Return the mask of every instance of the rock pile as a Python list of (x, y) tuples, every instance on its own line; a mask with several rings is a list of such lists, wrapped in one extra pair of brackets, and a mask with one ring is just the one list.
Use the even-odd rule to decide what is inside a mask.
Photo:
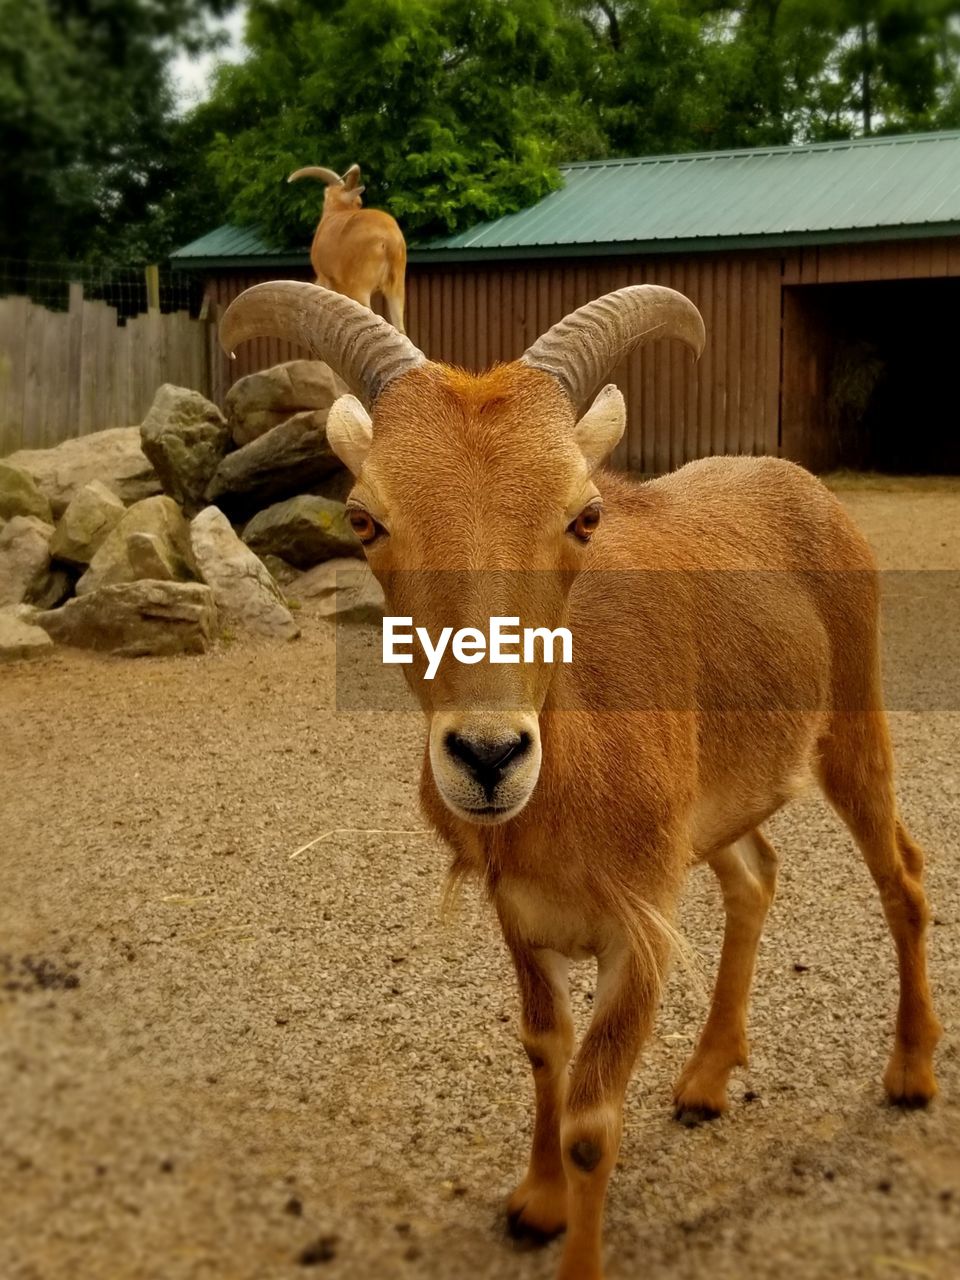
[[(328, 366), (314, 361), (295, 361), (242, 378), (228, 392), (223, 412), (193, 389), (161, 385), (141, 426), (102, 431), (43, 450), (21, 450), (0, 462), (0, 661), (39, 656), (59, 643), (127, 655), (204, 652), (219, 635), (245, 633), (287, 640), (300, 634), (287, 600), (313, 600), (321, 616), (360, 622), (375, 620), (382, 609), (382, 594), (363, 562), (343, 505), (351, 480), (326, 444), (326, 415), (338, 390)], [(354, 571), (339, 576), (350, 588), (337, 592), (338, 567)]]

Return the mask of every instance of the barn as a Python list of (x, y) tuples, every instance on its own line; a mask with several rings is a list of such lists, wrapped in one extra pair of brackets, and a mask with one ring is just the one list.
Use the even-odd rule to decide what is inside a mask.
[[(915, 472), (960, 472), (960, 437), (954, 381), (960, 307), (960, 131), (786, 147), (575, 163), (562, 167), (563, 186), (532, 207), (454, 236), (411, 248), (407, 290), (408, 331), (428, 356), (476, 369), (517, 356), (548, 326), (590, 298), (630, 283), (654, 282), (680, 289), (697, 303), (705, 319), (709, 343), (697, 367), (677, 344), (658, 345), (631, 357), (615, 375), (628, 400), (630, 426), (614, 461), (638, 473), (660, 473), (700, 456), (716, 453), (779, 454), (821, 471), (841, 466)], [(210, 303), (222, 307), (248, 285), (270, 278), (311, 278), (307, 254), (275, 252), (254, 231), (224, 226), (173, 254), (173, 266), (203, 273)], [(219, 368), (220, 389), (236, 375), (302, 354), (281, 343), (261, 340), (239, 354), (239, 364)]]

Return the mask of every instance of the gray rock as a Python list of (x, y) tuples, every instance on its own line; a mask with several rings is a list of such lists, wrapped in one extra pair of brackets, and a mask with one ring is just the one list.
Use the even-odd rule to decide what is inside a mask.
[(29, 594), (29, 603), (39, 609), (50, 609), (57, 606), (73, 593), (75, 578), (62, 568), (51, 566), (44, 578), (36, 584)]
[(217, 613), (212, 591), (205, 585), (198, 583), (140, 580), (102, 587), (69, 601), (59, 609), (36, 613), (34, 620), (54, 641), (67, 645), (131, 656), (205, 652), (216, 635)]
[(50, 544), (54, 531), (53, 526), (33, 516), (15, 516), (6, 522), (0, 533), (0, 607), (16, 605), (42, 597), (48, 586), (50, 562)]
[(4, 663), (44, 656), (53, 648), (53, 642), (45, 631), (11, 612), (0, 611), (0, 663)]
[(234, 532), (228, 520), (216, 506), (210, 506), (195, 517), (190, 526), (193, 553), (202, 579), (213, 591), (221, 627), (234, 626), (242, 630), (283, 639), (293, 639), (300, 635), (300, 629), (286, 605), (283, 594), (265, 566)]
[(340, 466), (337, 470), (332, 472), (317, 484), (310, 486), (309, 493), (339, 502), (344, 502), (354, 486), (355, 480), (352, 474), (344, 467)]
[(67, 440), (50, 449), (20, 450), (5, 460), (29, 474), (50, 503), (54, 517), (60, 517), (78, 490), (94, 480), (99, 480), (127, 505), (161, 492), (160, 481), (141, 448), (139, 426), (110, 429)]
[(178, 572), (179, 567), (167, 540), (155, 533), (141, 532), (133, 532), (128, 535), (126, 541), (126, 553), (131, 573), (133, 579), (150, 579), (171, 581), (180, 579), (184, 576)]
[(219, 409), (197, 392), (166, 383), (160, 386), (141, 426), (141, 444), (144, 453), (153, 465), (165, 492), (182, 506), (190, 514), (202, 507), (206, 489), (230, 442), (230, 431)]
[(327, 444), (325, 428), (327, 409), (299, 412), (222, 459), (206, 491), (207, 499), (232, 514), (250, 515), (267, 505), (295, 494), (303, 493), (332, 472), (342, 469), (339, 460)]
[(78, 597), (112, 584), (134, 581), (145, 576), (174, 580), (194, 580), (198, 577), (190, 544), (189, 527), (176, 503), (168, 496), (157, 496), (142, 501), (129, 508), (100, 546), (76, 587)]
[(88, 565), (101, 544), (123, 516), (125, 509), (119, 498), (100, 481), (93, 481), (77, 491), (59, 521), (50, 548), (54, 558), (81, 567)]
[(243, 541), (260, 555), (268, 553), (276, 555), (303, 570), (332, 557), (361, 554), (360, 545), (346, 519), (343, 504), (312, 495), (301, 495), (267, 508), (256, 515), (246, 526), (243, 533)]
[(230, 388), (225, 398), (226, 415), (235, 443), (239, 446), (245, 445), (299, 411), (310, 409), (327, 409), (340, 392), (335, 376), (328, 366), (319, 361), (299, 360), (278, 365), (240, 379)]
[(325, 562), (301, 574), (290, 583), (287, 592), (290, 598), (312, 602), (311, 612), (318, 616), (352, 624), (379, 624), (383, 616), (385, 604), (383, 589), (366, 563), (351, 558), (339, 557)]
[(5, 461), (0, 461), (0, 518), (6, 520), (19, 515), (35, 517), (49, 524), (53, 522), (50, 504), (28, 472)]
[(274, 580), (281, 587), (291, 582), (299, 576), (300, 571), (278, 556), (267, 553), (260, 558)]

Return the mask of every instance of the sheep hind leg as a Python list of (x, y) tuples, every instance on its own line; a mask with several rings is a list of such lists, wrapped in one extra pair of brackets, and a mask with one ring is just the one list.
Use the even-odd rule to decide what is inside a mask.
[(932, 1054), (943, 1032), (933, 1009), (927, 974), (925, 934), (930, 912), (922, 885), (923, 853), (897, 816), (893, 784), (892, 753), (883, 711), (837, 713), (821, 746), (821, 782), (826, 796), (853, 834), (880, 894), (882, 906), (897, 952), (900, 990), (893, 1051), (883, 1079), (890, 1103), (907, 1107), (925, 1106), (937, 1093)]
[(383, 295), (387, 319), (400, 333), (405, 333), (404, 322), (404, 290), (402, 282), (399, 286), (391, 285), (384, 288)]
[(715, 851), (707, 860), (720, 881), (726, 916), (721, 956), (710, 1010), (696, 1049), (683, 1070), (674, 1091), (675, 1118), (688, 1127), (716, 1117), (727, 1108), (727, 1082), (734, 1067), (747, 1065), (747, 1013), (757, 951), (766, 915), (775, 893), (777, 854), (758, 829), (734, 844)]

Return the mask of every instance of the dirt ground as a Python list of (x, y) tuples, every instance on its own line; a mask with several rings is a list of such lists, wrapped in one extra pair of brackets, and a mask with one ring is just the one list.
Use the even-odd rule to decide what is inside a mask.
[[(439, 918), (444, 854), (422, 830), (415, 794), (422, 731), (417, 715), (334, 712), (332, 627), (303, 611), (304, 638), (288, 647), (229, 645), (201, 658), (122, 661), (63, 651), (45, 663), (0, 670), (0, 1277), (4, 1280), (271, 1280), (317, 1273), (339, 1280), (416, 1276), (438, 1280), (550, 1280), (558, 1248), (524, 1252), (505, 1237), (501, 1203), (524, 1169), (533, 1094), (515, 1031), (516, 1007), (511, 970), (488, 909), (470, 896), (452, 921)], [(884, 1106), (880, 1082), (895, 1010), (894, 960), (875, 893), (846, 833), (814, 794), (778, 816), (768, 829), (783, 858), (780, 888), (762, 946), (752, 1020), (752, 1067), (735, 1078), (729, 1115), (693, 1131), (671, 1120), (669, 1092), (705, 1015), (706, 993), (678, 971), (629, 1094), (624, 1145), (608, 1208), (609, 1276), (673, 1280), (960, 1277), (960, 678), (949, 662), (956, 612), (933, 577), (926, 606), (901, 618), (902, 652), (929, 656), (922, 711), (905, 698), (893, 716), (903, 816), (928, 850), (933, 987), (946, 1033), (937, 1057), (942, 1096), (927, 1113), (901, 1113)], [(887, 566), (960, 570), (960, 485), (847, 483), (837, 485)], [(719, 897), (708, 871), (692, 875), (681, 921), (710, 983), (720, 943)], [(587, 1013), (593, 970), (577, 969), (578, 1010)]]

